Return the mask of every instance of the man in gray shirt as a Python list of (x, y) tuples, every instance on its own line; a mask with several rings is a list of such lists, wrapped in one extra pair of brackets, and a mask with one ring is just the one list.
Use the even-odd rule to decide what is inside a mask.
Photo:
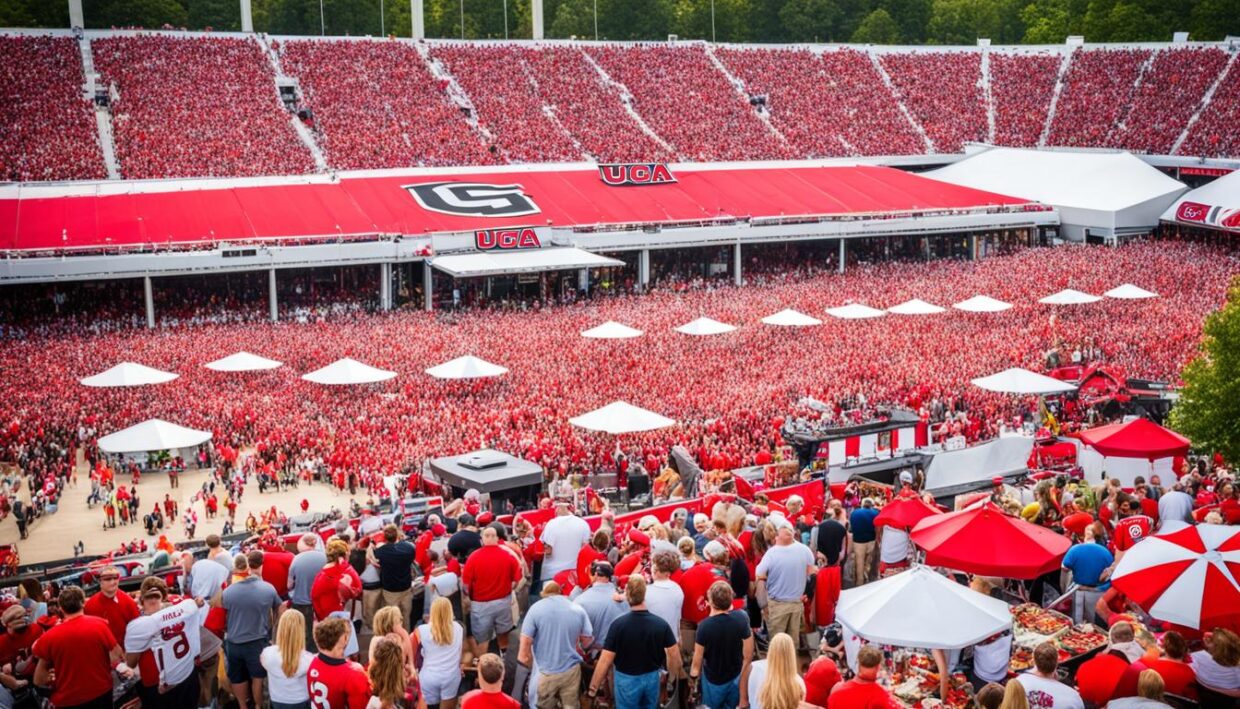
[(241, 706), (246, 707), (251, 696), (261, 703), (263, 681), (266, 677), (266, 671), (260, 661), (261, 652), (269, 642), (275, 618), (281, 608), (282, 602), (275, 588), (260, 577), (264, 554), (260, 551), (252, 551), (247, 556), (249, 575), (226, 588), (222, 596), (222, 603), (227, 615), (227, 620), (224, 646), (228, 679)]
[(581, 666), (582, 657), (579, 649), (588, 646), (594, 633), (587, 612), (562, 595), (559, 585), (552, 580), (543, 585), (541, 600), (531, 605), (522, 626), (518, 662), (533, 671), (530, 683), (532, 697), (530, 704), (538, 709), (552, 709), (557, 706), (576, 707), (580, 705)]
[(1194, 505), (1192, 497), (1183, 491), (1181, 484), (1177, 482), (1171, 491), (1161, 496), (1158, 502), (1159, 532), (1169, 532), (1187, 525), (1193, 524), (1194, 520), (1192, 514)]
[(593, 641), (586, 649), (596, 655), (601, 652), (611, 626), (614, 621), (629, 611), (629, 606), (625, 601), (616, 599), (617, 591), (612, 579), (614, 573), (611, 564), (605, 561), (596, 561), (590, 566), (592, 585), (577, 596), (574, 602), (586, 611), (593, 629)]
[(794, 539), (794, 528), (788, 520), (782, 517), (775, 520), (777, 531), (776, 544), (766, 551), (756, 568), (756, 579), (758, 584), (765, 584), (768, 596), (767, 615), (767, 626), (771, 637), (780, 632), (789, 633), (795, 646), (799, 644), (800, 631), (803, 623), (804, 607), (801, 599), (805, 592), (808, 578), (816, 572), (814, 555), (807, 547)]
[(306, 648), (315, 648), (312, 632), (314, 615), (311, 599), (311, 590), (315, 579), (326, 563), (325, 553), (317, 548), (318, 534), (306, 533), (297, 543), (298, 553), (290, 565), (288, 582), (287, 586), (293, 609), (301, 613), (305, 619)]

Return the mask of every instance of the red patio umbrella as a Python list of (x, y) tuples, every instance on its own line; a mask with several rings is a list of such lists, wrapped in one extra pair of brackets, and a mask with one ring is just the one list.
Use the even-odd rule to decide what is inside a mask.
[(1058, 568), (1071, 543), (1067, 538), (1050, 530), (1009, 515), (991, 501), (964, 510), (926, 518), (917, 524), (911, 534), (911, 541), (926, 552), (925, 564), (976, 574), (1021, 579), (1033, 579)]
[(1141, 418), (1127, 423), (1108, 425), (1085, 430), (1080, 434), (1081, 440), (1105, 456), (1154, 459), (1186, 455), (1190, 446), (1190, 441), (1183, 436), (1158, 425), (1147, 419)]
[(942, 510), (927, 503), (916, 495), (901, 495), (891, 502), (884, 506), (874, 521), (875, 526), (889, 526), (907, 530), (916, 526), (922, 519), (933, 516), (943, 514)]

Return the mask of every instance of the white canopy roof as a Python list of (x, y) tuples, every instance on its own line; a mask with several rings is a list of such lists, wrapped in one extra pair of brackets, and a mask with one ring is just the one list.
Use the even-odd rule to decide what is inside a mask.
[(622, 339), (640, 337), (644, 332), (614, 321), (608, 321), (596, 327), (580, 332), (583, 337), (595, 339)]
[(1005, 602), (982, 594), (948, 579), (925, 566), (916, 565), (908, 570), (870, 584), (842, 591), (836, 610), (837, 619), (864, 639), (874, 643), (931, 649), (956, 649), (973, 645), (1010, 627), (1012, 622), (1011, 613)]
[(281, 362), (242, 351), (203, 365), (207, 368), (215, 371), (228, 372), (255, 371), (274, 369), (283, 366)]
[(490, 363), (471, 355), (466, 355), (427, 369), (426, 373), (436, 378), (454, 380), (494, 377), (502, 375), (508, 372), (507, 368)]
[(971, 312), (988, 313), (999, 312), (1011, 308), (1011, 304), (983, 295), (978, 295), (963, 301), (955, 303), (952, 307), (961, 310)]
[(1158, 294), (1144, 289), (1130, 283), (1126, 283), (1103, 293), (1107, 297), (1117, 299), (1141, 299), (1158, 297)]
[(905, 302), (887, 309), (889, 313), (904, 315), (915, 315), (936, 314), (945, 312), (945, 308), (927, 302), (918, 298), (914, 298)]
[(131, 362), (123, 362), (101, 373), (80, 379), (81, 384), (92, 387), (113, 387), (138, 386), (165, 383), (178, 378), (178, 374), (155, 369), (147, 366)]
[(125, 453), (168, 450), (195, 447), (213, 438), (211, 432), (192, 429), (158, 419), (151, 419), (98, 439), (98, 446), (104, 453)]
[(388, 380), (398, 376), (395, 372), (379, 369), (350, 358), (343, 358), (331, 364), (302, 376), (304, 380), (326, 385), (348, 385), (380, 382)]
[(1014, 394), (1052, 394), (1075, 390), (1076, 385), (1021, 368), (1011, 368), (992, 375), (971, 380), (974, 385), (990, 391)]
[(1185, 193), (1161, 215), (1161, 219), (1195, 227), (1208, 227), (1236, 232), (1240, 232), (1240, 171), (1234, 171), (1198, 188)]
[(727, 333), (736, 330), (736, 326), (721, 322), (708, 317), (700, 317), (692, 321), (674, 329), (684, 334), (698, 336), (707, 336)]
[(623, 401), (617, 401), (603, 407), (582, 415), (570, 419), (570, 423), (581, 428), (615, 434), (650, 431), (674, 425), (675, 421), (651, 411), (635, 406)]
[(430, 262), (432, 266), (456, 278), (550, 271), (624, 265), (623, 261), (598, 255), (581, 249), (565, 247), (518, 250), (500, 253), (478, 252), (433, 257)]
[(772, 315), (762, 318), (762, 322), (769, 325), (792, 327), (803, 327), (821, 325), (822, 321), (795, 310), (789, 309), (784, 309)]
[(826, 313), (834, 317), (842, 319), (864, 319), (884, 316), (886, 312), (882, 310), (876, 309), (863, 304), (855, 303), (851, 303), (846, 305), (827, 309)]
[(1084, 240), (1083, 228), (1112, 233), (1118, 229), (1157, 226), (1160, 215), (1187, 189), (1185, 185), (1127, 152), (1044, 150), (992, 147), (971, 155), (951, 165), (922, 174), (927, 177), (958, 185), (1034, 200), (1057, 208), (1066, 231), (1075, 240)]
[(1073, 289), (1064, 289), (1052, 295), (1039, 299), (1039, 303), (1055, 305), (1070, 305), (1094, 303), (1103, 299), (1099, 296), (1097, 296)]

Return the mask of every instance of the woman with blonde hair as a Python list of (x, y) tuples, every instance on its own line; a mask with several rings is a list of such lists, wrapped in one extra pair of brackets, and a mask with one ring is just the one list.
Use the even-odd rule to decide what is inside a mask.
[(423, 652), (423, 661), (419, 679), (423, 699), (429, 705), (438, 705), (440, 709), (454, 709), (461, 679), (461, 664), (464, 636), (463, 626), (454, 619), (451, 601), (444, 597), (438, 597), (432, 603), (429, 622), (419, 626), (411, 638), (414, 657), (420, 645)]
[(282, 613), (278, 624), (275, 643), (264, 649), (260, 656), (260, 663), (267, 672), (269, 681), (269, 690), (272, 709), (309, 709), (310, 705), (306, 676), (313, 654), (305, 650), (305, 618), (299, 613)]
[(741, 697), (741, 705), (746, 704), (746, 698), (751, 709), (808, 709), (814, 706), (805, 702), (806, 688), (803, 680), (798, 671), (798, 661), (793, 641), (787, 633), (779, 633), (772, 638), (766, 658), (751, 664), (748, 680)]
[(373, 658), (380, 642), (386, 640), (392, 642), (402, 649), (408, 671), (412, 676), (416, 675), (415, 664), (415, 657), (410, 635), (403, 626), (400, 608), (396, 606), (387, 606), (376, 612), (372, 621), (374, 636), (371, 640), (367, 657)]
[(384, 637), (377, 637), (372, 645), (373, 650), (367, 672), (370, 681), (372, 697), (367, 705), (367, 709), (425, 709), (426, 705), (414, 689), (414, 702), (409, 701), (412, 678), (404, 661), (403, 651), (398, 644)]
[(1030, 709), (1030, 705), (1028, 701), (1027, 694), (1024, 687), (1020, 682), (1011, 681), (1005, 686), (1003, 700), (1000, 705), (1000, 709)]

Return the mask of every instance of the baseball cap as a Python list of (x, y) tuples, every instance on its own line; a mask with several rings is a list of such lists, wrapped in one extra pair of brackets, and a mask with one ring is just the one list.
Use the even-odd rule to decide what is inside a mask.
[(913, 479), (911, 472), (907, 471), (902, 471), (899, 475), (899, 479), (903, 482), (908, 483), (912, 483)]

